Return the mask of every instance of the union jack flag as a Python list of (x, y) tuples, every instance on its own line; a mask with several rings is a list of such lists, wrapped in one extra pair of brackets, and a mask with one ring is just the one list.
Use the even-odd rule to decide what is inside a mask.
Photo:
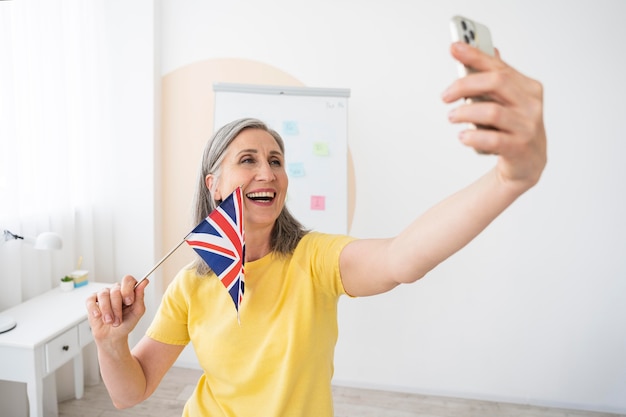
[(185, 238), (186, 242), (196, 251), (219, 278), (233, 300), (239, 319), (239, 309), (244, 293), (244, 267), (245, 245), (243, 222), (243, 199), (242, 190), (239, 186)]

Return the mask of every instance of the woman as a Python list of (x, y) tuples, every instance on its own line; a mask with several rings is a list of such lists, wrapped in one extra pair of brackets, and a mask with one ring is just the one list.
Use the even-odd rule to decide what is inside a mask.
[(333, 416), (331, 386), (334, 347), (337, 339), (337, 302), (339, 295), (364, 296), (386, 292), (402, 283), (414, 282), (469, 242), (519, 196), (538, 182), (546, 162), (546, 141), (542, 115), (542, 85), (517, 72), (499, 59), (457, 42), (450, 50), (455, 59), (480, 71), (455, 81), (441, 97), (449, 103), (465, 97), (489, 95), (494, 102), (465, 104), (450, 112), (450, 122), (491, 126), (495, 129), (469, 129), (460, 134), (461, 142), (479, 151), (498, 155), (495, 167), (481, 178), (424, 213), (395, 238), (355, 240), (349, 237), (306, 232), (284, 207), (287, 185), (282, 139), (260, 122), (252, 119), (238, 120), (220, 129), (205, 148), (196, 201), (197, 224), (238, 186), (243, 185), (246, 235), (246, 294), (241, 306), (241, 326), (234, 317), (232, 300), (201, 260), (181, 271), (169, 286), (157, 314), (145, 337), (130, 351), (127, 337), (144, 312), (144, 282), (134, 290), (135, 279), (128, 275), (118, 284), (86, 300), (104, 381), (116, 407), (131, 407), (150, 396), (189, 340), (193, 343), (204, 373), (185, 408), (184, 416)]

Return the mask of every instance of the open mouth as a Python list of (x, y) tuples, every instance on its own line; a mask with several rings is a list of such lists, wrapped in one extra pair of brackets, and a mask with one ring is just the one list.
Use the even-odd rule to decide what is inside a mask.
[(263, 202), (270, 202), (275, 198), (276, 194), (275, 192), (252, 192), (254, 193), (250, 193), (246, 194), (246, 197), (254, 201)]

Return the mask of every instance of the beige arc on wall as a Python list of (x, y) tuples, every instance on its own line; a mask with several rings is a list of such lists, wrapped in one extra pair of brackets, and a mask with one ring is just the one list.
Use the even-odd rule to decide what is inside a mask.
[[(213, 132), (214, 100), (213, 83), (218, 82), (286, 86), (303, 86), (305, 85), (290, 75), (274, 67), (255, 61), (240, 59), (212, 59), (185, 66), (164, 76), (162, 80), (162, 148), (161, 162), (162, 198), (162, 247), (166, 250), (176, 245), (194, 225), (191, 219), (193, 210), (192, 203), (201, 156), (205, 143)], [(193, 251), (184, 244), (163, 264), (163, 286), (157, 291), (162, 292), (180, 269), (194, 259)], [(349, 148), (348, 150), (348, 228), (352, 223), (355, 206), (355, 196), (356, 190), (354, 169)]]

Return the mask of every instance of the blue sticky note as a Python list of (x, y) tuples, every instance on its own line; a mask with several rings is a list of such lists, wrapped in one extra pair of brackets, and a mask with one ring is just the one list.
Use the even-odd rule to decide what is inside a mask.
[(284, 121), (283, 124), (283, 134), (286, 135), (297, 135), (299, 134), (299, 130), (298, 123), (295, 121)]
[(294, 177), (302, 177), (305, 175), (304, 164), (299, 162), (295, 163), (292, 163), (288, 164), (288, 172), (289, 176)]

